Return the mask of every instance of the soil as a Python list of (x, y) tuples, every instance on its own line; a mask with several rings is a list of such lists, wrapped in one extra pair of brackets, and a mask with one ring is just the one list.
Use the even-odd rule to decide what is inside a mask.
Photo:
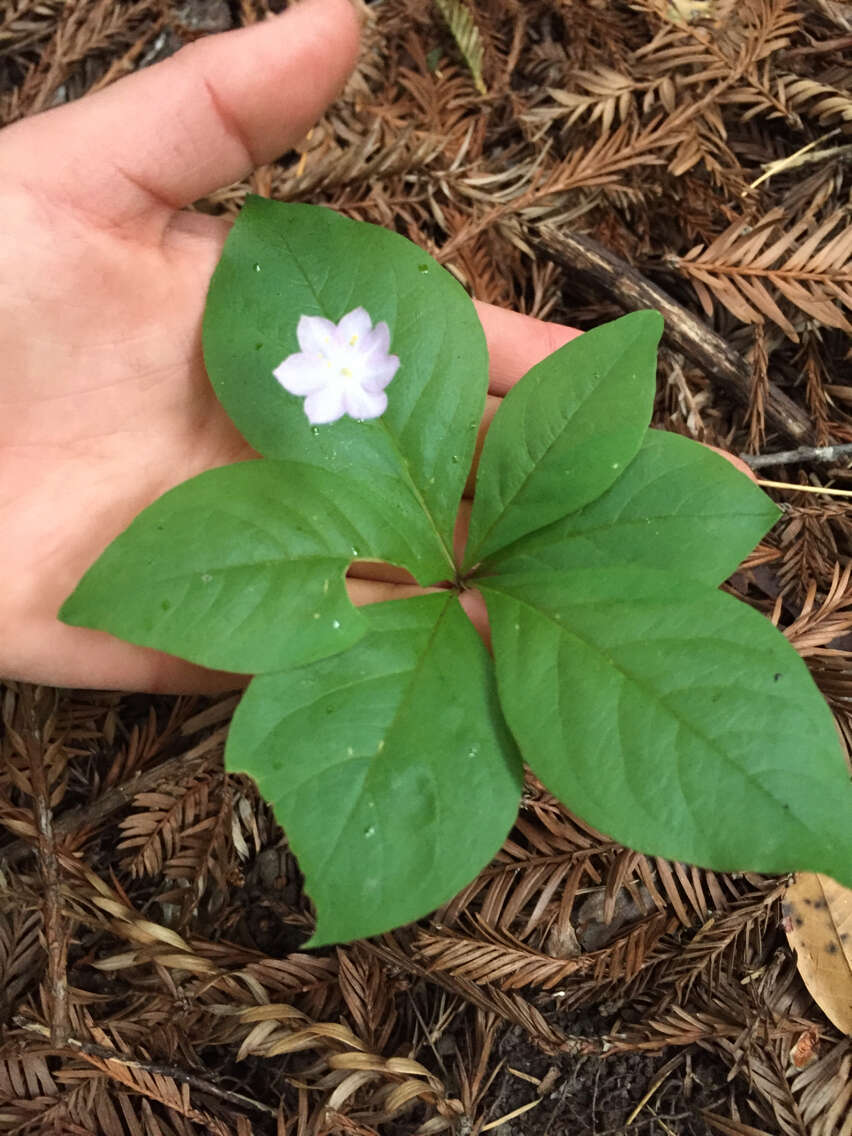
[[(500, 1136), (559, 1136), (570, 1133), (598, 1136), (637, 1136), (675, 1131), (679, 1136), (710, 1136), (712, 1130), (699, 1114), (702, 1109), (727, 1115), (732, 1092), (725, 1064), (700, 1050), (687, 1049), (656, 1091), (651, 1091), (671, 1058), (626, 1054), (609, 1058), (585, 1057), (549, 1059), (533, 1051), (518, 1029), (509, 1029), (501, 1040), (497, 1052), (506, 1065), (494, 1082), (489, 1097), (487, 1113), (489, 1121), (510, 1113), (537, 1098), (537, 1087), (517, 1077), (509, 1068), (543, 1079), (550, 1075), (555, 1086), (541, 1098), (542, 1104), (497, 1129)], [(593, 1036), (604, 1023), (574, 1022), (572, 1032), (581, 1032), (581, 1026), (587, 1023)]]

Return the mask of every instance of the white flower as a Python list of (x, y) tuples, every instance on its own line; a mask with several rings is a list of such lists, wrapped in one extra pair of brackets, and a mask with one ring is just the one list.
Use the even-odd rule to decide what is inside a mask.
[(364, 308), (359, 307), (343, 316), (338, 325), (323, 317), (302, 315), (297, 326), (297, 337), (301, 351), (286, 358), (273, 372), (276, 379), (291, 395), (306, 396), (304, 408), (309, 421), (315, 425), (331, 423), (346, 414), (359, 421), (379, 417), (387, 407), (385, 388), (393, 378), (400, 364), (399, 357), (389, 354), (390, 334), (387, 323), (381, 321), (373, 328), (371, 317)]

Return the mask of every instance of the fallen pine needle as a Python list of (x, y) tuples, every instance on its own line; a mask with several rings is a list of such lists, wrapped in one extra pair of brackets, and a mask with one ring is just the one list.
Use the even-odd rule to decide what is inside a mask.
[(511, 1067), (507, 1067), (507, 1071), (512, 1075), (527, 1081), (536, 1085), (541, 1085), (541, 1079), (529, 1074)]
[(677, 1136), (677, 1133), (666, 1124), (653, 1109), (649, 1109), (649, 1110), (656, 1121), (661, 1127), (666, 1135), (667, 1136)]
[(802, 158), (816, 147), (840, 132), (840, 128), (836, 128), (819, 138), (812, 141), (792, 154), (763, 165), (764, 172), (742, 192), (740, 196), (745, 196), (748, 192), (754, 189), (768, 179), (777, 174), (800, 165)]
[(498, 1119), (494, 1120), (483, 1126), (480, 1130), (482, 1132), (495, 1128), (527, 1112), (541, 1103), (541, 1097), (520, 1107)]
[(847, 490), (799, 485), (768, 480), (758, 479), (757, 484), (764, 487), (770, 487), (817, 494), (823, 494), (844, 497), (852, 497), (852, 490)]
[(663, 1066), (645, 1094), (635, 1107), (625, 1122), (625, 1127), (629, 1127), (668, 1077), (681, 1062), (684, 1054), (679, 1054)]

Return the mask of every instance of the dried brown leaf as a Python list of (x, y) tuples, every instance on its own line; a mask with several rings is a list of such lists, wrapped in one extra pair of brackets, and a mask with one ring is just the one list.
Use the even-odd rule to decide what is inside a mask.
[(800, 873), (786, 892), (784, 903), (788, 941), (796, 952), (799, 970), (808, 989), (826, 1015), (840, 1031), (852, 1035), (852, 890), (843, 887), (828, 877), (811, 873)]

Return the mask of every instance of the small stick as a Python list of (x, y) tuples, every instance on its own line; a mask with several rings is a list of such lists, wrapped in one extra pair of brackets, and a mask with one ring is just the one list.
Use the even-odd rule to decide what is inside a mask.
[[(270, 1116), (278, 1116), (276, 1110), (248, 1096), (221, 1088), (209, 1081), (176, 1066), (143, 1061), (105, 1046), (68, 1037), (64, 1046), (84, 1055), (115, 1062), (130, 1068), (136, 1068), (155, 1076), (167, 1077), (213, 1097), (247, 1109), (258, 1111)], [(49, 1030), (39, 1023), (26, 1022), (16, 1017), (15, 1023), (26, 1031), (48, 1038)]]
[(808, 486), (761, 479), (757, 479), (758, 486), (784, 489), (793, 491), (817, 494), (822, 494), (843, 497), (852, 497), (852, 490), (846, 490), (813, 486)]
[(767, 454), (752, 454), (740, 453), (740, 458), (753, 469), (776, 465), (811, 462), (831, 462), (847, 456), (852, 457), (852, 443), (814, 447), (803, 446), (793, 450)]
[[(666, 320), (665, 334), (668, 341), (703, 370), (710, 379), (741, 405), (749, 406), (753, 378), (742, 358), (715, 332), (661, 289), (643, 277), (629, 264), (589, 237), (561, 231), (551, 226), (541, 225), (533, 235), (534, 242), (545, 256), (575, 273), (581, 272), (603, 287), (626, 309), (657, 308)], [(766, 404), (765, 421), (772, 430), (798, 445), (807, 441), (811, 433), (810, 421), (800, 408), (778, 387), (770, 382)]]

